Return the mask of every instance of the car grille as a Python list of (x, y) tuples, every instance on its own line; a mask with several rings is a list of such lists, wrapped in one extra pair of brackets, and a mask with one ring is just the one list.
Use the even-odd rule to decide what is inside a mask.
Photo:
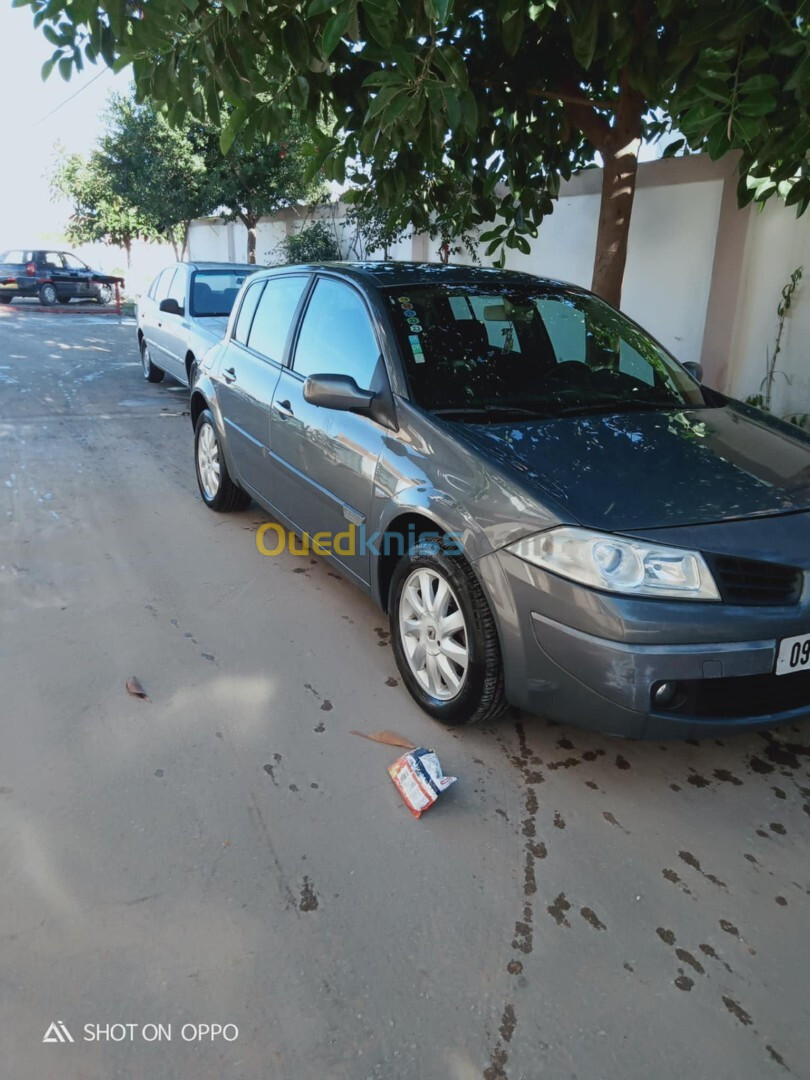
[(727, 603), (738, 605), (767, 606), (795, 605), (801, 597), (804, 581), (804, 572), (798, 568), (779, 564), (724, 555), (706, 555), (723, 600)]
[(771, 716), (810, 706), (810, 672), (800, 672), (779, 676), (772, 673), (762, 675), (679, 681), (679, 694), (672, 706), (664, 709), (653, 704), (651, 711), (707, 719), (739, 719)]

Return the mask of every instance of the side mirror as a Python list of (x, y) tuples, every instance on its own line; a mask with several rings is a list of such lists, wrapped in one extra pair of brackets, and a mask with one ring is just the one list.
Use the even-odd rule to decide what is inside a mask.
[(324, 408), (343, 411), (350, 411), (371, 415), (371, 407), (376, 395), (372, 391), (360, 389), (352, 377), (344, 375), (317, 374), (307, 378), (304, 384), (303, 394), (306, 402)]
[(701, 384), (703, 380), (703, 368), (700, 363), (691, 361), (685, 361), (682, 365), (686, 371), (696, 379)]
[(184, 314), (184, 307), (183, 309), (175, 298), (168, 298), (161, 301), (159, 305), (160, 312), (180, 316)]

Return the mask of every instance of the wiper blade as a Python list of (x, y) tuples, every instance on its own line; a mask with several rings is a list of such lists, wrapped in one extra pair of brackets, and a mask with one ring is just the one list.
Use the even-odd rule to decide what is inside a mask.
[(483, 416), (504, 415), (529, 419), (548, 419), (558, 414), (547, 410), (532, 409), (508, 405), (488, 405), (477, 407), (473, 406), (431, 409), (434, 416), (444, 417)]
[(554, 414), (560, 416), (576, 416), (604, 413), (609, 414), (613, 413), (617, 414), (634, 411), (644, 411), (681, 410), (690, 406), (669, 402), (638, 400), (628, 400), (564, 406)]

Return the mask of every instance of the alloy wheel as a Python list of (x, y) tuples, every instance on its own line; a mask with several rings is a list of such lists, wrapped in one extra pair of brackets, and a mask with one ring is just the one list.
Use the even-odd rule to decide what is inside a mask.
[(424, 690), (433, 697), (445, 701), (455, 698), (463, 688), (469, 664), (469, 642), (465, 618), (455, 593), (447, 580), (435, 570), (423, 567), (413, 570), (402, 587), (399, 611), (399, 632), (404, 653), (412, 672)]
[(210, 501), (215, 498), (219, 490), (221, 478), (221, 469), (219, 451), (216, 435), (210, 423), (205, 423), (199, 433), (197, 449), (197, 462), (200, 479), (206, 498)]

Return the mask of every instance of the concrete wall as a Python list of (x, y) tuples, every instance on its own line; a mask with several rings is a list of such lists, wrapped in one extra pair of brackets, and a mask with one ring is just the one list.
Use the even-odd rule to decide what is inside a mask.
[[(772, 202), (762, 211), (737, 209), (735, 160), (714, 163), (706, 155), (647, 162), (640, 165), (623, 290), (622, 309), (648, 329), (682, 361), (702, 361), (707, 383), (741, 398), (758, 391), (764, 373), (766, 350), (772, 348), (777, 328), (776, 308), (782, 288), (795, 266), (804, 264), (808, 279), (799, 286), (783, 339), (779, 365), (791, 378), (791, 386), (781, 376), (775, 389), (774, 411), (780, 414), (810, 411), (810, 213), (798, 221), (793, 210)], [(564, 184), (554, 213), (545, 220), (528, 256), (508, 251), (506, 267), (590, 287), (597, 231), (601, 169), (589, 169)], [(334, 226), (345, 258), (376, 257), (358, 250), (355, 233), (344, 225), (345, 206), (334, 204), (307, 215), (291, 209), (260, 225), (256, 251), (260, 262), (279, 262), (278, 241), (315, 218)], [(193, 224), (190, 239), (190, 257), (243, 260), (246, 254), (246, 232), (240, 224), (225, 226), (216, 218)], [(395, 260), (438, 261), (438, 242), (415, 234), (400, 241), (389, 253)], [(454, 261), (470, 262), (465, 252)]]
[(779, 414), (810, 412), (810, 220), (803, 218), (797, 221), (793, 213), (778, 205), (769, 203), (760, 212), (752, 214), (745, 245), (740, 288), (732, 341), (735, 363), (734, 383), (736, 392), (742, 396), (758, 393), (766, 370), (766, 357), (773, 355), (778, 326), (777, 307), (780, 301), (782, 289), (798, 266), (804, 266), (805, 275), (795, 291), (790, 311), (786, 319), (776, 368), (785, 375), (777, 375), (773, 390), (773, 411)]

